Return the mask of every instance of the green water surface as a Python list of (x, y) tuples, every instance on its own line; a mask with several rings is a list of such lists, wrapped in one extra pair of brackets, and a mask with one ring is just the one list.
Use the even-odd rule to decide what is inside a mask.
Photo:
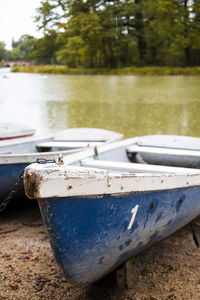
[(86, 75), (47, 75), (15, 73), (8, 73), (6, 69), (1, 69), (0, 74), (0, 115), (1, 121), (24, 123), (28, 124), (36, 128), (37, 132), (41, 133), (63, 129), (71, 127), (95, 127), (104, 128), (117, 131), (122, 133), (127, 137), (152, 134), (172, 134), (196, 136), (200, 136), (200, 77), (174, 76), (116, 76)]

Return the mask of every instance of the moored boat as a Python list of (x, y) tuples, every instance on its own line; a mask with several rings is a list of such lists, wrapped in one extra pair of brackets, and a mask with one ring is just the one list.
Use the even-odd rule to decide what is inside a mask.
[(0, 212), (4, 210), (12, 197), (17, 196), (24, 196), (23, 180), (21, 180), (21, 176), (25, 167), (32, 162), (36, 162), (44, 164), (48, 161), (57, 161), (60, 154), (66, 155), (73, 152), (79, 151), (84, 148), (94, 146), (106, 142), (111, 142), (122, 138), (122, 134), (107, 130), (95, 128), (72, 128), (53, 134), (55, 135), (48, 135), (41, 137), (36, 136), (30, 137), (11, 139), (0, 142)]
[(34, 129), (29, 127), (30, 126), (25, 126), (20, 124), (8, 123), (0, 123), (0, 141), (10, 139), (20, 138), (27, 137), (34, 135), (35, 131)]
[(200, 214), (200, 139), (191, 137), (171, 136), (165, 136), (160, 135), (134, 138), (106, 145), (101, 145), (94, 149), (90, 149), (64, 157), (65, 164), (61, 167), (54, 164), (41, 165), (35, 164), (28, 166), (25, 170), (24, 179), (25, 191), (28, 197), (38, 199), (42, 215), (56, 260), (63, 270), (66, 276), (71, 280), (84, 285), (95, 282), (118, 267), (132, 256), (137, 254), (153, 244), (186, 224)]

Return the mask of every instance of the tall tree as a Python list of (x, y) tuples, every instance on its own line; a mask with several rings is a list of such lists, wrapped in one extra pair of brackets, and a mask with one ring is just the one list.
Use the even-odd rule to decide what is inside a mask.
[(5, 43), (0, 41), (0, 62), (3, 60), (7, 59), (7, 52), (5, 48)]
[(22, 35), (17, 41), (13, 40), (12, 41), (12, 51), (10, 51), (10, 59), (13, 60), (27, 60), (28, 57), (30, 52), (33, 50), (34, 44), (36, 40), (33, 36), (27, 35)]
[(57, 37), (58, 35), (56, 31), (54, 30), (52, 30), (50, 31), (41, 38), (36, 40), (33, 45), (32, 49), (28, 55), (28, 59), (34, 61), (39, 64), (52, 64), (56, 63), (56, 52), (57, 52), (59, 48), (59, 44), (57, 42)]
[[(42, 49), (47, 48), (50, 38), (53, 50), (50, 54), (60, 62), (70, 66), (109, 67), (152, 64), (161, 65), (191, 65), (200, 63), (200, 4), (199, 0), (107, 0), (43, 0), (38, 10), (37, 20), (39, 29), (43, 30), (44, 36), (38, 43), (42, 44)], [(57, 35), (55, 39), (55, 31)]]

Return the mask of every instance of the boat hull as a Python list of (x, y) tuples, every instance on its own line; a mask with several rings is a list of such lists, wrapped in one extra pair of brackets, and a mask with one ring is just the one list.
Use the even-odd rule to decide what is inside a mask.
[[(122, 139), (123, 135), (119, 133), (103, 129), (95, 128), (70, 128), (56, 133), (52, 136), (36, 137), (9, 140), (0, 142), (0, 213), (7, 207), (3, 204), (8, 198), (21, 197), (25, 197), (23, 182), (22, 178), (20, 178), (24, 170), (31, 162), (34, 163), (46, 164), (48, 162), (57, 161), (60, 155), (68, 155), (82, 150), (83, 147), (89, 147), (91, 141), (103, 143), (110, 143)], [(21, 126), (9, 126), (11, 125), (6, 123), (1, 126), (0, 135), (0, 140), (5, 138), (9, 139), (12, 137), (18, 137), (18, 132), (28, 135), (30, 132), (34, 134), (34, 130), (25, 128), (21, 128)], [(54, 146), (50, 146), (49, 152), (40, 152), (41, 144), (47, 144), (50, 143)], [(64, 146), (60, 148), (58, 145), (59, 141), (66, 142)], [(87, 141), (86, 146), (81, 146), (83, 141)], [(69, 147), (70, 142), (74, 145)]]
[(191, 187), (176, 189), (152, 192), (131, 193), (123, 195), (106, 195), (95, 197), (78, 197), (60, 198), (40, 199), (39, 203), (43, 219), (46, 226), (52, 248), (57, 262), (63, 270), (67, 278), (80, 284), (85, 285), (90, 284), (98, 280), (115, 269), (131, 257), (139, 253), (156, 242), (165, 237), (186, 224), (191, 220), (200, 214), (200, 187)]
[(13, 196), (12, 197), (16, 196), (17, 197), (22, 195), (25, 196), (24, 189), (23, 180), (20, 178), (25, 168), (28, 164), (22, 163), (18, 164), (10, 164), (0, 165), (0, 175), (1, 173), (0, 180), (0, 207), (5, 198), (6, 198), (10, 195), (13, 190), (14, 192)]

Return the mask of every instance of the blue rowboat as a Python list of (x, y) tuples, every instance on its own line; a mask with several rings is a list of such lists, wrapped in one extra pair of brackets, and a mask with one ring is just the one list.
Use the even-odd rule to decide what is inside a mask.
[(80, 284), (85, 285), (93, 283), (117, 268), (127, 260), (186, 224), (200, 214), (200, 139), (191, 137), (173, 136), (164, 136), (160, 135), (134, 138), (90, 149), (64, 157), (64, 165), (48, 164), (44, 165), (34, 164), (27, 167), (24, 176), (25, 191), (28, 197), (38, 199), (43, 219), (57, 263), (62, 267), (67, 278)]
[[(0, 213), (4, 210), (11, 198), (25, 196), (24, 191), (22, 176), (21, 176), (25, 167), (32, 162), (44, 163), (47, 161), (59, 161), (59, 154), (67, 155), (73, 152), (80, 151), (80, 149), (86, 148), (106, 142), (111, 142), (122, 138), (121, 134), (115, 132), (102, 129), (92, 128), (72, 128), (54, 134), (43, 137), (37, 137), (39, 136), (12, 139), (0, 142)], [(7, 126), (1, 129), (2, 137), (8, 136)], [(22, 135), (29, 134), (31, 133), (27, 131), (20, 131)], [(19, 131), (17, 131), (15, 137), (19, 137)]]

